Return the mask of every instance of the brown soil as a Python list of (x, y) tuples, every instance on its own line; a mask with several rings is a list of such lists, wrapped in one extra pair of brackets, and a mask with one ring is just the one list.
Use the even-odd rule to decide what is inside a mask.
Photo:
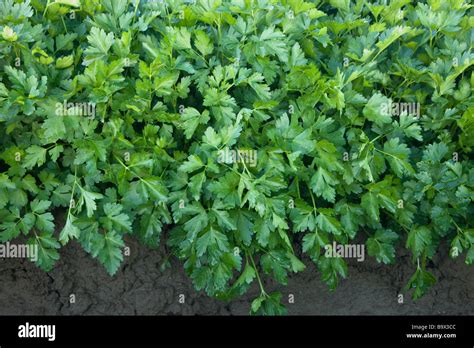
[[(74, 241), (61, 250), (61, 258), (53, 271), (45, 273), (28, 261), (12, 259), (0, 260), (0, 315), (156, 315), (176, 314), (187, 315), (245, 315), (249, 313), (250, 303), (257, 293), (257, 288), (253, 288), (245, 296), (230, 302), (224, 302), (210, 298), (204, 293), (195, 291), (189, 278), (184, 274), (181, 263), (171, 257), (168, 268), (160, 270), (164, 259), (162, 251), (148, 249), (135, 241), (127, 240), (131, 251), (116, 276), (110, 277), (99, 263), (84, 252)], [(286, 304), (290, 315), (437, 315), (474, 314), (474, 267), (465, 265), (463, 259), (451, 260), (444, 251), (436, 257), (430, 269), (438, 279), (437, 284), (422, 298), (415, 302), (405, 293), (403, 305), (398, 303), (399, 295), (414, 269), (409, 256), (399, 251), (396, 265), (380, 265), (370, 258), (361, 263), (349, 262), (349, 278), (341, 282), (335, 292), (331, 293), (320, 279), (315, 267), (310, 265), (305, 271), (291, 277), (287, 287), (269, 283), (265, 284), (269, 291), (276, 290), (283, 292), (283, 298), (287, 303), (290, 294), (294, 294), (294, 304)], [(180, 294), (185, 294), (185, 304), (178, 302)], [(76, 303), (70, 304), (70, 294), (75, 294)]]

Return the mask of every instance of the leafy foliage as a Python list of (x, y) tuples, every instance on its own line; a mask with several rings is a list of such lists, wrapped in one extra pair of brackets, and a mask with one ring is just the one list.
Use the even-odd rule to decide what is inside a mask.
[[(4, 0), (0, 5), (0, 236), (2, 242), (24, 236), (39, 247), (38, 266), (48, 272), (59, 258), (58, 248), (75, 240), (113, 276), (123, 260), (124, 236), (130, 234), (151, 247), (157, 247), (166, 229), (166, 242), (182, 261), (197, 289), (225, 299), (245, 293), (254, 282), (262, 294), (251, 303), (252, 314), (285, 314), (281, 293), (266, 293), (265, 277), (286, 285), (289, 274), (305, 270), (301, 252), (313, 261), (331, 290), (349, 273), (345, 259), (328, 257), (323, 250), (330, 243), (346, 244), (363, 240), (370, 256), (386, 264), (395, 262), (398, 248), (405, 246), (412, 254), (416, 271), (407, 286), (418, 299), (436, 280), (425, 266), (444, 242), (449, 243), (451, 257), (464, 257), (468, 266), (474, 262), (474, 168), (472, 158), (474, 131), (472, 28), (472, 6), (461, 0), (395, 1), (263, 1), (101, 0)], [(52, 212), (65, 211), (64, 225), (57, 222)], [(408, 103), (419, 106), (415, 111), (394, 108)], [(234, 154), (222, 161), (223, 153)]]

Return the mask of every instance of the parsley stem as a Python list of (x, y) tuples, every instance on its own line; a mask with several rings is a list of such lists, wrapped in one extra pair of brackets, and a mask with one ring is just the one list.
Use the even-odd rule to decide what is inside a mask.
[(63, 16), (61, 16), (61, 20), (64, 28), (66, 32), (67, 34), (68, 32)]
[(299, 184), (299, 180), (297, 176), (295, 177), (296, 183), (298, 194), (298, 198), (301, 199), (300, 189)]
[(242, 163), (247, 174), (251, 177), (252, 177), (252, 175), (248, 169), (245, 163), (245, 161), (242, 161)]
[(378, 139), (384, 135), (382, 134), (381, 134), (377, 136), (368, 143), (370, 144), (374, 142)]
[(48, 9), (50, 5), (50, 0), (47, 0), (47, 3), (44, 10), (43, 14), (43, 18), (44, 18)]
[(153, 186), (147, 181), (133, 171), (126, 165), (114, 154), (114, 156), (119, 163), (129, 172), (134, 176), (137, 178), (147, 186), (151, 189), (154, 190)]
[(236, 174), (237, 174), (242, 178), (247, 179), (247, 177), (242, 174), (244, 173), (241, 173), (229, 165), (224, 163), (225, 166)]
[[(77, 175), (76, 171), (75, 174), (73, 186), (71, 192), (71, 197), (69, 201), (68, 213), (67, 214), (67, 218), (68, 220), (71, 214), (72, 202), (74, 198), (75, 188), (77, 184)], [(79, 186), (81, 189), (81, 190), (83, 189)]]
[[(220, 49), (222, 46), (222, 40), (221, 23), (221, 17), (219, 17), (219, 19), (217, 23), (218, 29), (218, 42)], [(224, 60), (223, 50), (222, 49), (220, 50), (221, 56), (221, 64), (224, 64), (223, 60)]]
[(202, 60), (209, 69), (209, 65), (206, 59), (206, 58), (193, 48), (191, 48), (191, 52), (192, 52), (200, 58), (202, 59)]
[(268, 297), (268, 295), (265, 290), (262, 283), (259, 273), (259, 272), (256, 265), (252, 255), (250, 253), (250, 258), (251, 262), (256, 274), (257, 281), (258, 281), (261, 292), (261, 295)]
[(407, 227), (403, 224), (398, 221), (397, 220), (396, 216), (392, 213), (388, 211), (384, 211), (393, 218), (398, 224), (400, 226), (404, 229), (406, 233), (409, 233), (410, 231), (408, 227)]
[(310, 186), (309, 187), (309, 183), (308, 185), (309, 191), (311, 198), (314, 210), (314, 213), (318, 212), (317, 211), (317, 210), (314, 197)]
[(464, 235), (464, 232), (455, 221), (455, 220), (451, 218), (451, 220), (455, 226), (459, 233), (460, 231), (462, 235), (463, 233)]
[(134, 10), (134, 13), (132, 21), (132, 26), (135, 22), (135, 20), (137, 13), (138, 8), (140, 1), (141, 0), (135, 0), (136, 2)]
[(396, 156), (392, 154), (385, 152), (374, 147), (375, 150), (385, 155), (390, 156), (394, 158), (399, 160), (400, 159)]
[(33, 228), (30, 230), (34, 233), (36, 241), (37, 241), (37, 246), (38, 244), (41, 249), (43, 254), (47, 254), (45, 252), (45, 248), (43, 246), (40, 241), (40, 237), (37, 234), (35, 229)]

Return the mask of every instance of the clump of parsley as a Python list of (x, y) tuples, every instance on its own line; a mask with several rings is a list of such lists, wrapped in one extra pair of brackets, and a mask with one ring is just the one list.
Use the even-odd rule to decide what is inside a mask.
[[(225, 299), (245, 293), (254, 282), (262, 292), (251, 305), (252, 314), (285, 314), (280, 293), (267, 293), (264, 286), (266, 277), (285, 285), (289, 274), (303, 271), (302, 252), (314, 263), (331, 290), (348, 274), (345, 258), (326, 256), (325, 247), (335, 242), (342, 245), (362, 240), (369, 255), (386, 264), (396, 262), (396, 247), (407, 247), (413, 256), (414, 273), (407, 286), (418, 299), (436, 280), (425, 266), (444, 242), (449, 244), (451, 257), (463, 257), (469, 266), (474, 261), (474, 168), (472, 155), (474, 131), (472, 28), (473, 6), (462, 0), (399, 1), (301, 0), (276, 1), (166, 0), (5, 0), (0, 3), (0, 240), (6, 242), (23, 235), (39, 250), (38, 266), (48, 272), (59, 258), (59, 248), (75, 239), (113, 275), (123, 262), (124, 234), (130, 234), (152, 248), (166, 242), (183, 263), (197, 290)], [(58, 224), (57, 215), (64, 215), (64, 224)]]

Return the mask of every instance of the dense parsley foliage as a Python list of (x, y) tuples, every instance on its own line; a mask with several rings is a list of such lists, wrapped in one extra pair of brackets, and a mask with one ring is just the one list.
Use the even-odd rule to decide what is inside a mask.
[[(365, 243), (369, 255), (386, 264), (395, 262), (397, 247), (408, 248), (413, 256), (414, 276), (406, 282), (417, 299), (436, 281), (426, 266), (443, 243), (449, 245), (451, 257), (463, 257), (470, 268), (474, 260), (474, 169), (472, 154), (474, 145), (473, 62), (473, 7), (462, 0), (409, 1), (317, 0), (199, 0), (193, 3), (183, 1), (87, 0), (1, 0), (0, 5), (0, 242), (25, 237), (39, 248), (38, 266), (48, 272), (59, 258), (59, 248), (75, 239), (113, 275), (123, 260), (124, 234), (130, 234), (153, 248), (165, 242), (182, 261), (197, 290), (225, 299), (244, 294), (254, 281), (260, 285), (262, 293), (251, 305), (252, 313), (285, 314), (280, 293), (267, 294), (262, 286), (266, 277), (286, 285), (289, 273), (303, 271), (302, 251), (315, 263), (323, 281), (332, 289), (348, 274), (345, 258), (325, 256), (326, 244)], [(257, 154), (256, 161), (219, 161), (220, 155), (231, 150)], [(418, 104), (418, 114), (396, 111), (391, 105)]]

